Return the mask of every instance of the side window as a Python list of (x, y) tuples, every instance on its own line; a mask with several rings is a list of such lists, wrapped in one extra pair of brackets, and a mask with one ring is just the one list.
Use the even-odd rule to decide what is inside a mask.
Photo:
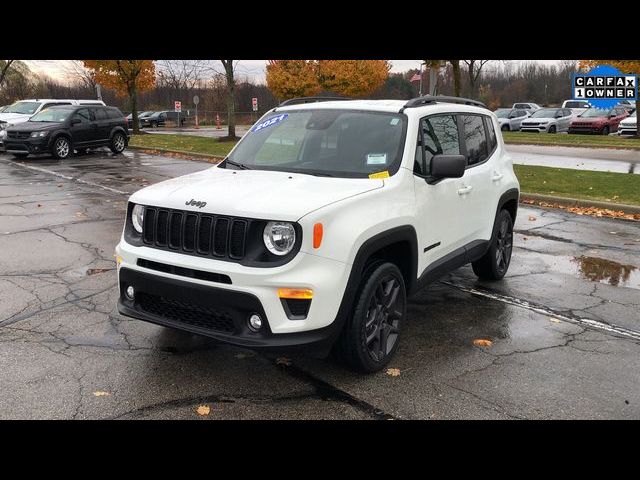
[(488, 145), (489, 153), (493, 152), (497, 146), (497, 139), (494, 126), (492, 119), (488, 117), (484, 117), (485, 126), (488, 136)]
[(81, 120), (81, 123), (87, 123), (91, 122), (91, 116), (89, 110), (86, 108), (82, 108), (84, 109), (79, 109), (74, 115), (74, 119), (76, 118)]
[(424, 164), (419, 154), (420, 150), (416, 151), (416, 173), (427, 176), (430, 175), (430, 168), (431, 160), (434, 155), (442, 154), (451, 155), (460, 155), (460, 149), (458, 129), (455, 117), (451, 115), (438, 115), (422, 119), (420, 124), (421, 126), (424, 156)]
[(464, 140), (465, 140), (467, 152), (467, 165), (474, 165), (485, 161), (488, 157), (487, 142), (482, 117), (479, 115), (460, 115), (463, 127)]
[(108, 117), (107, 113), (104, 108), (92, 108), (96, 120), (100, 121), (101, 120), (106, 120), (109, 118)]

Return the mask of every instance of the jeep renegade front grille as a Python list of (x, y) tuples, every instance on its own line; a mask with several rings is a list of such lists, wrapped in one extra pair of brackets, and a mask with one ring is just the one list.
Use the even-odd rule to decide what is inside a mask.
[(174, 250), (194, 255), (207, 256), (223, 259), (239, 260), (245, 257), (246, 240), (249, 224), (249, 220), (194, 212), (163, 209), (155, 207), (145, 207), (142, 238), (145, 245), (155, 248)]

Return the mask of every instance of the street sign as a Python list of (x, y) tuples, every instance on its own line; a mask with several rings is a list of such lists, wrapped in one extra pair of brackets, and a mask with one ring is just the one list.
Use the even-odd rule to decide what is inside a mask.
[(254, 112), (258, 111), (258, 99), (255, 97), (253, 97), (252, 100), (252, 107)]
[(181, 101), (176, 101), (175, 100), (174, 105), (175, 112), (181, 112)]
[(196, 94), (193, 98), (193, 103), (197, 106), (199, 103), (199, 98)]

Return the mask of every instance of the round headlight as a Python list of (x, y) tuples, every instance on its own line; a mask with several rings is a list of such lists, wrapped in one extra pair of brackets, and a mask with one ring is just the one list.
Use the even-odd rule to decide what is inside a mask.
[(144, 207), (138, 204), (133, 207), (132, 213), (132, 223), (134, 228), (138, 233), (142, 233), (143, 227), (144, 211)]
[(275, 255), (282, 256), (291, 252), (295, 243), (295, 230), (292, 224), (287, 222), (268, 222), (264, 230), (263, 236), (264, 244), (269, 251)]

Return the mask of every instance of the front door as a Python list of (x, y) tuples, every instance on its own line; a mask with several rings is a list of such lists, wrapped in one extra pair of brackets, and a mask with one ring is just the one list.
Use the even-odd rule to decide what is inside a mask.
[(97, 125), (96, 125), (92, 116), (88, 108), (82, 108), (75, 112), (72, 118), (72, 122), (79, 120), (77, 123), (72, 123), (70, 130), (72, 141), (75, 147), (84, 146), (90, 143), (96, 134)]

